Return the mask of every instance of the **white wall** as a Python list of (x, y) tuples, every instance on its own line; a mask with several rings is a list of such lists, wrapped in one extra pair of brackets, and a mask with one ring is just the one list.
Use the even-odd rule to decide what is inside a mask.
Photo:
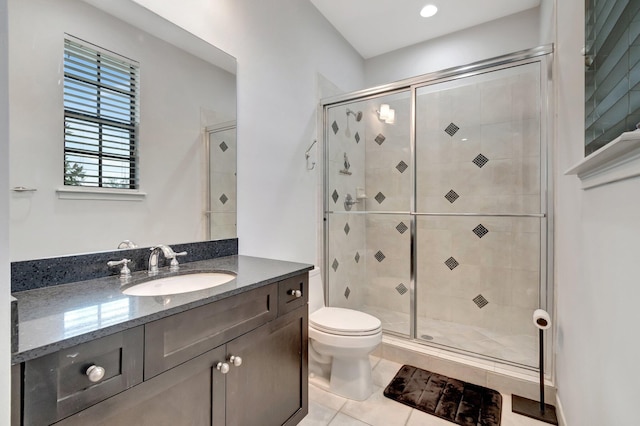
[(267, 2), (248, 0), (227, 0), (214, 3), (204, 0), (159, 3), (152, 0), (135, 0), (140, 4), (173, 21), (236, 57), (238, 64), (238, 232), (241, 254), (313, 263), (317, 261), (316, 244), (317, 230), (316, 192), (319, 167), (307, 172), (304, 153), (316, 137), (316, 111), (319, 73), (346, 92), (363, 88), (363, 60), (308, 1), (290, 0), (274, 0)]
[[(120, 241), (129, 239), (142, 246), (164, 243), (169, 244), (202, 240), (205, 236), (205, 152), (201, 130), (206, 126), (235, 119), (236, 99), (235, 76), (77, 0), (58, 3), (40, 0), (10, 1), (10, 47), (11, 157), (12, 161), (10, 185), (37, 188), (36, 192), (11, 194), (11, 257), (12, 261), (91, 251), (115, 249)], [(141, 201), (91, 200), (59, 199), (55, 191), (62, 186), (63, 153), (62, 148), (63, 118), (61, 53), (64, 32), (140, 62), (141, 83), (140, 87), (139, 168), (140, 190), (148, 195)], [(31, 66), (34, 56), (39, 58), (39, 67)]]
[(556, 179), (556, 235), (555, 239), (557, 304), (557, 381), (558, 393), (568, 425), (592, 426), (607, 425), (625, 426), (637, 424), (637, 403), (640, 393), (634, 380), (640, 377), (640, 369), (637, 359), (640, 344), (637, 339), (640, 314), (637, 304), (640, 299), (638, 248), (640, 237), (640, 179), (636, 178), (583, 191), (576, 176), (564, 176), (562, 173), (584, 157), (584, 59), (580, 52), (584, 42), (584, 2), (580, 0), (557, 1), (557, 71), (556, 76), (557, 98)]
[(540, 42), (540, 28), (539, 21), (540, 15), (538, 7), (509, 16), (431, 40), (401, 49), (366, 60), (365, 65), (365, 82), (367, 87), (379, 85), (427, 73), (446, 69), (538, 46)]
[[(9, 300), (10, 290), (9, 251), (9, 208), (8, 204), (9, 194), (9, 168), (8, 93), (8, 71), (6, 66), (0, 66), (0, 425), (8, 425), (10, 420), (10, 325), (10, 304)], [(6, 14), (7, 4), (6, 0), (0, 0), (0, 64), (5, 64), (7, 60), (7, 18)]]

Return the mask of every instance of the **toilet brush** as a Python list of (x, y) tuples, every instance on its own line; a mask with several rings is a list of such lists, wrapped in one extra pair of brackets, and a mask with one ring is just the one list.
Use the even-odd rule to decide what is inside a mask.
[(541, 309), (537, 309), (533, 315), (533, 321), (535, 325), (539, 330), (539, 362), (540, 384), (540, 400), (539, 402), (516, 395), (512, 395), (512, 412), (519, 414), (555, 425), (558, 425), (556, 411), (554, 406), (549, 404), (545, 404), (544, 389), (544, 346), (543, 331), (547, 329), (551, 326), (551, 322), (549, 314), (545, 311)]

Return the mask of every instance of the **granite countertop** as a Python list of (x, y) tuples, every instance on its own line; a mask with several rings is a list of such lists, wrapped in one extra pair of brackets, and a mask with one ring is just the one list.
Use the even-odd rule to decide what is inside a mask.
[[(166, 296), (129, 296), (121, 293), (121, 282), (117, 276), (113, 276), (13, 293), (18, 302), (18, 345), (17, 352), (12, 353), (12, 365), (50, 353), (184, 311), (303, 273), (312, 269), (313, 265), (237, 255), (181, 264), (179, 272), (171, 273), (164, 267), (155, 278), (205, 271), (229, 271), (237, 274), (236, 278), (225, 284), (208, 289)], [(134, 272), (128, 285), (149, 280), (146, 270)]]

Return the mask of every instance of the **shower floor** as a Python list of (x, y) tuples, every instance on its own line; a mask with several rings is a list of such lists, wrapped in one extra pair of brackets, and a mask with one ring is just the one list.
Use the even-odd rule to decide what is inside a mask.
[[(475, 326), (460, 324), (423, 317), (419, 317), (417, 335), (418, 339), (425, 342), (434, 343), (456, 349), (529, 367), (537, 367), (538, 363), (537, 340), (535, 336), (523, 335), (513, 335)], [(409, 315), (373, 306), (362, 306), (361, 310), (380, 319), (383, 326), (383, 330), (408, 335), (410, 330)]]

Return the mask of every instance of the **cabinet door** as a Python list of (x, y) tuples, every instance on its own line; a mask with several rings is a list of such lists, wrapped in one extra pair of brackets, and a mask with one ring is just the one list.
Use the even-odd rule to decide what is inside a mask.
[(74, 425), (83, 426), (90, 425), (117, 426), (131, 425), (142, 426), (211, 425), (220, 426), (224, 425), (225, 407), (225, 375), (216, 369), (217, 362), (224, 362), (225, 351), (223, 346), (206, 353), (115, 396), (55, 424), (67, 426)]
[(227, 360), (231, 356), (240, 356), (243, 363), (239, 366), (232, 366), (227, 376), (227, 395), (226, 426), (266, 426), (295, 425), (307, 414), (308, 394), (307, 357), (308, 323), (306, 305), (268, 323), (261, 327), (234, 340), (227, 344)]
[[(143, 338), (143, 327), (137, 327), (113, 334), (52, 353), (26, 362), (24, 368), (24, 385), (22, 391), (24, 395), (23, 422), (24, 426), (39, 426), (53, 423), (85, 409), (142, 382)], [(90, 380), (86, 372), (93, 365), (103, 367), (104, 376), (96, 382)]]

